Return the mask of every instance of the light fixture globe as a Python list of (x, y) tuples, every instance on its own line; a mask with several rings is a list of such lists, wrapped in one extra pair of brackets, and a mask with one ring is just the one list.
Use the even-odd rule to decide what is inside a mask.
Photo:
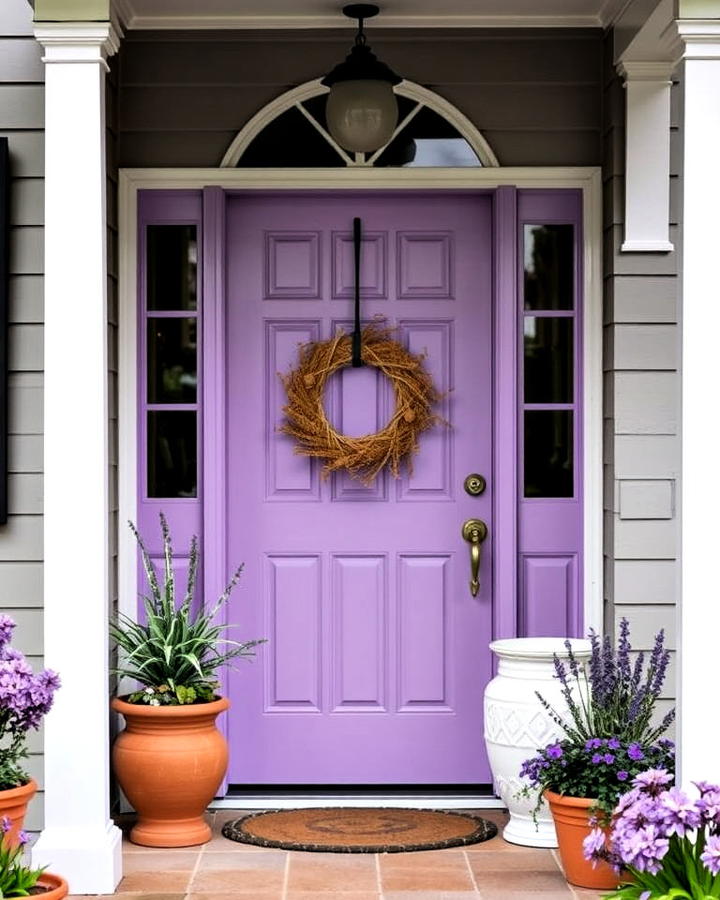
[(358, 31), (353, 48), (347, 58), (321, 80), (323, 85), (330, 87), (326, 108), (326, 123), (331, 136), (346, 151), (370, 153), (380, 148), (390, 140), (398, 122), (398, 107), (393, 87), (404, 80), (373, 54), (367, 45), (363, 29), (363, 20), (379, 13), (378, 7), (370, 4), (352, 4), (342, 9), (345, 15), (358, 20)]

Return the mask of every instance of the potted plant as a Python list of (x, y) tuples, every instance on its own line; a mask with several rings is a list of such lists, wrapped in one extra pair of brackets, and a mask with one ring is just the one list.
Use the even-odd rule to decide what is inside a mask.
[(10, 645), (16, 623), (6, 615), (0, 615), (0, 816), (10, 821), (10, 827), (3, 834), (3, 842), (6, 847), (16, 844), (28, 805), (37, 790), (37, 784), (24, 769), (21, 761), (27, 757), (27, 731), (37, 729), (52, 705), (54, 694), (60, 683), (57, 673), (47, 669), (35, 674), (22, 653)]
[(229, 708), (229, 700), (218, 696), (217, 670), (235, 660), (252, 656), (259, 640), (239, 642), (223, 636), (231, 626), (216, 621), (240, 576), (242, 566), (238, 568), (221, 597), (210, 609), (194, 598), (199, 555), (195, 536), (191, 541), (187, 585), (182, 601), (176, 604), (171, 537), (165, 516), (160, 514), (164, 553), (164, 575), (161, 585), (146, 548), (136, 528), (130, 523), (139, 545), (150, 592), (143, 599), (145, 619), (139, 622), (121, 614), (111, 625), (111, 635), (118, 647), (120, 659), (115, 674), (138, 681), (140, 688), (112, 702), (112, 708), (124, 716), (127, 727), (116, 738), (113, 749), (113, 766), (120, 786), (139, 816), (129, 838), (140, 845), (160, 847), (191, 846), (209, 841), (211, 833), (203, 815), (224, 777), (228, 759), (227, 742), (214, 724), (218, 715)]
[(622, 882), (618, 889), (607, 895), (606, 900), (707, 900), (720, 897), (720, 786), (697, 781), (699, 797), (692, 798), (685, 792), (671, 785), (673, 774), (660, 768), (642, 773), (633, 781), (633, 789), (622, 795), (613, 813), (612, 827), (609, 835), (598, 827), (584, 840), (585, 857), (595, 863), (611, 864), (621, 875)]
[(628, 621), (622, 619), (618, 647), (614, 651), (609, 635), (602, 640), (591, 630), (591, 656), (587, 666), (580, 665), (569, 646), (566, 663), (557, 658), (555, 662), (556, 673), (568, 711), (563, 718), (544, 698), (540, 698), (548, 713), (562, 729), (564, 736), (525, 761), (520, 774), (530, 782), (527, 790), (540, 787), (548, 803), (555, 823), (561, 860), (567, 880), (574, 885), (598, 889), (613, 888), (617, 883), (617, 873), (606, 863), (593, 867), (583, 856), (583, 842), (595, 824), (607, 828), (618, 798), (637, 775), (650, 768), (672, 769), (674, 765), (674, 744), (661, 737), (674, 719), (674, 710), (670, 711), (658, 725), (653, 724), (653, 713), (664, 681), (670, 654), (664, 647), (664, 631), (657, 634), (647, 668), (643, 652), (632, 661)]
[(9, 817), (3, 816), (0, 820), (0, 898), (25, 897), (31, 895), (38, 895), (44, 900), (62, 900), (68, 893), (68, 885), (62, 877), (46, 872), (43, 868), (33, 869), (25, 865), (23, 855), (28, 836), (24, 831), (15, 829)]

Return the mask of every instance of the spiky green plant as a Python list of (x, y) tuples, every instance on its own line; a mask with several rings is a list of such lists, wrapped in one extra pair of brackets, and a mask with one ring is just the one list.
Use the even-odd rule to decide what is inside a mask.
[(216, 675), (217, 670), (239, 658), (249, 658), (255, 655), (254, 648), (265, 641), (261, 639), (241, 642), (224, 637), (226, 630), (237, 626), (217, 622), (216, 617), (227, 601), (241, 574), (242, 564), (235, 572), (223, 593), (210, 610), (203, 601), (193, 610), (199, 554), (195, 535), (191, 541), (186, 592), (181, 603), (176, 605), (172, 542), (166, 517), (160, 513), (164, 555), (164, 577), (161, 585), (143, 540), (134, 524), (129, 523), (140, 549), (149, 588), (149, 595), (142, 596), (147, 622), (138, 622), (123, 614), (110, 624), (110, 634), (119, 649), (119, 664), (113, 671), (119, 676), (134, 679), (145, 687), (129, 695), (128, 702), (155, 705), (180, 705), (213, 700), (219, 685)]

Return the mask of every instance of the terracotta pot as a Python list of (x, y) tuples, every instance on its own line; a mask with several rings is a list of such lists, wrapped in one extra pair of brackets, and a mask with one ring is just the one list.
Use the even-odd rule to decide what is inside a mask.
[(0, 791), (0, 818), (7, 817), (13, 825), (4, 839), (16, 846), (18, 834), (22, 828), (28, 805), (38, 789), (37, 783), (34, 779), (21, 786)]
[(592, 829), (589, 823), (589, 811), (595, 802), (591, 799), (566, 796), (547, 790), (544, 795), (549, 805), (554, 820), (563, 870), (568, 883), (578, 886), (598, 890), (610, 890), (618, 886), (620, 877), (607, 862), (599, 862), (594, 867), (592, 862), (586, 860), (583, 854), (583, 842)]
[(138, 814), (137, 822), (130, 834), (130, 840), (141, 845), (155, 847), (171, 847), (192, 846), (208, 842), (212, 834), (204, 818), (206, 807), (215, 795), (226, 771), (228, 760), (227, 742), (215, 725), (216, 716), (229, 708), (229, 701), (224, 698), (209, 703), (159, 707), (131, 704), (117, 698), (112, 701), (112, 708), (124, 716), (127, 727), (116, 738), (112, 755), (114, 770), (122, 790)]
[(61, 876), (53, 874), (49, 872), (44, 872), (40, 877), (36, 886), (46, 889), (44, 893), (40, 893), (33, 896), (37, 896), (42, 900), (61, 900), (67, 896), (69, 890), (67, 882)]

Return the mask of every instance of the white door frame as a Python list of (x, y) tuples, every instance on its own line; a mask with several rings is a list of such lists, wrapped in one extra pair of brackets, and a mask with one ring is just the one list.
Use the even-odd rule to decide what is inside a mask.
[[(510, 185), (519, 188), (575, 188), (583, 192), (583, 390), (584, 412), (583, 441), (584, 550), (583, 605), (585, 627), (603, 631), (603, 510), (602, 449), (603, 435), (602, 332), (602, 210), (601, 170), (597, 167), (545, 168), (512, 168), (491, 167), (478, 169), (436, 168), (380, 169), (376, 168), (288, 169), (121, 169), (119, 175), (119, 286), (118, 377), (119, 481), (118, 590), (120, 611), (134, 616), (138, 590), (135, 542), (125, 522), (137, 519), (137, 199), (140, 189), (200, 189), (211, 186), (239, 190), (337, 189), (478, 190)], [(262, 804), (259, 797), (250, 801), (254, 808)], [(462, 798), (459, 802), (466, 806), (469, 798)], [(449, 796), (440, 803), (447, 807)]]

